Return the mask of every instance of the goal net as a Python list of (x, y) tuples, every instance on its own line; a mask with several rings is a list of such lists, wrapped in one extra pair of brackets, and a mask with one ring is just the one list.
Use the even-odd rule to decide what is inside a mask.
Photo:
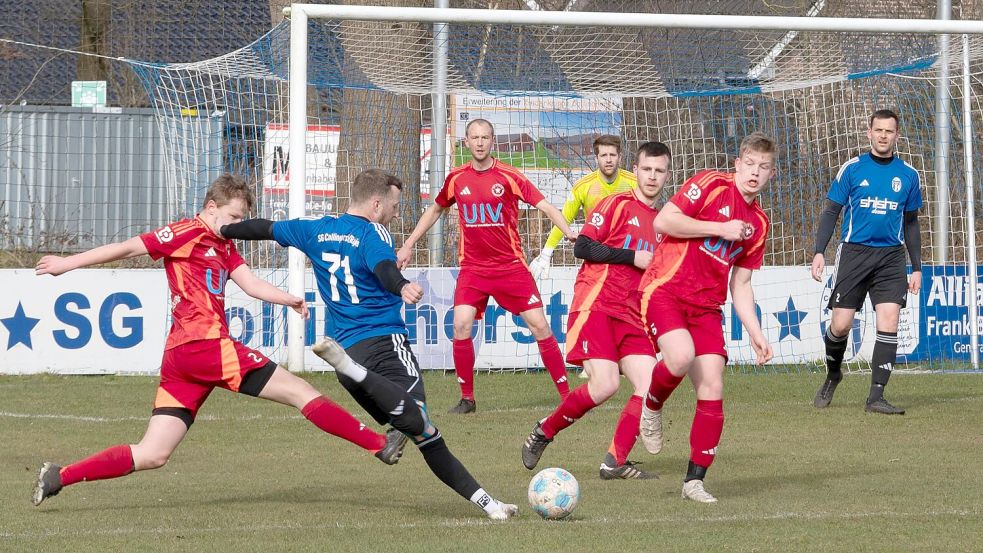
[[(448, 135), (434, 136), (434, 27), (431, 23), (311, 20), (308, 26), (308, 93), (306, 143), (306, 214), (334, 214), (346, 210), (351, 179), (364, 168), (380, 167), (396, 174), (407, 184), (400, 216), (391, 229), (399, 245), (430, 202), (431, 178), (470, 158), (461, 141), (465, 122), (481, 116), (496, 125), (496, 157), (521, 169), (555, 205), (561, 206), (575, 181), (595, 168), (591, 143), (600, 134), (618, 134), (626, 145), (622, 166), (631, 171), (633, 149), (642, 142), (658, 139), (672, 148), (672, 170), (665, 199), (698, 170), (732, 168), (741, 138), (758, 129), (777, 139), (778, 171), (760, 200), (773, 225), (763, 268), (753, 281), (760, 318), (781, 370), (815, 369), (822, 361), (831, 270), (820, 284), (809, 278), (817, 222), (831, 181), (841, 165), (870, 148), (865, 135), (868, 117), (877, 108), (895, 109), (902, 117), (897, 154), (919, 171), (925, 205), (922, 214), (923, 292), (909, 296), (899, 332), (899, 366), (934, 370), (964, 367), (969, 357), (968, 248), (971, 205), (967, 205), (962, 106), (963, 52), (970, 60), (972, 123), (978, 125), (983, 112), (978, 96), (983, 59), (983, 37), (951, 38), (945, 58), (935, 35), (487, 24), (450, 24), (446, 28)], [(223, 170), (245, 175), (258, 183), (258, 216), (285, 219), (290, 171), (288, 135), (289, 22), (284, 22), (251, 45), (218, 58), (192, 63), (134, 66), (147, 86), (165, 137), (173, 212), (183, 215), (198, 206), (207, 184)], [(411, 277), (427, 289), (423, 304), (405, 307), (411, 341), (424, 367), (451, 368), (451, 306), (457, 261), (457, 214), (452, 210), (435, 245), (426, 240), (417, 245)], [(517, 319), (492, 303), (475, 329), (479, 368), (522, 369), (542, 366), (535, 341)], [(551, 278), (540, 283), (548, 320), (562, 343), (577, 263), (568, 244), (555, 252)], [(240, 337), (282, 361), (285, 356), (282, 310), (247, 304), (233, 324)], [(873, 313), (869, 304), (858, 312), (846, 357), (855, 371), (864, 369), (874, 342)], [(268, 270), (275, 283), (286, 283), (286, 251), (271, 243), (243, 244), (253, 267)], [(724, 309), (724, 330), (732, 365), (754, 362), (748, 338), (728, 302)], [(522, 211), (520, 227), (528, 260), (538, 254), (551, 225), (537, 210)], [(948, 69), (945, 136), (938, 135), (937, 99), (943, 69)], [(307, 324), (308, 342), (323, 333), (324, 310), (310, 293), (316, 312)], [(825, 1), (788, 8), (778, 15), (816, 15)], [(840, 233), (838, 228), (825, 254), (831, 267)], [(439, 159), (431, 155), (432, 145), (443, 139), (447, 154)], [(727, 13), (729, 4), (718, 2), (713, 13)], [(970, 172), (982, 180), (975, 162)]]

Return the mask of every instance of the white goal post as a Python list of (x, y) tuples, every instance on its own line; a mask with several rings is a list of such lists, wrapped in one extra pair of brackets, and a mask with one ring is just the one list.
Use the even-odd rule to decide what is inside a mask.
[[(295, 4), (284, 10), (290, 19), (289, 116), (289, 140), (292, 178), (289, 193), (289, 216), (293, 218), (305, 215), (306, 150), (305, 146), (308, 111), (308, 24), (311, 19), (442, 23), (568, 26), (599, 26), (670, 29), (706, 29), (878, 33), (933, 35), (963, 35), (963, 99), (965, 136), (973, 136), (970, 99), (973, 94), (970, 73), (970, 52), (969, 35), (983, 35), (983, 21), (803, 17), (577, 12), (377, 7), (370, 6)], [(965, 149), (966, 193), (970, 208), (966, 214), (969, 240), (965, 270), (971, 282), (976, 282), (975, 220), (973, 186), (973, 153), (968, 143)], [(290, 312), (288, 322), (288, 361), (292, 371), (304, 366), (304, 323), (297, 314)], [(290, 293), (303, 297), (305, 265), (303, 254), (295, 250), (290, 250), (288, 286)], [(978, 367), (978, 343), (977, 325), (971, 323), (972, 365)], [(971, 313), (977, 313), (976, 286), (969, 286), (968, 297)], [(948, 213), (948, 198), (940, 198), (936, 209)]]

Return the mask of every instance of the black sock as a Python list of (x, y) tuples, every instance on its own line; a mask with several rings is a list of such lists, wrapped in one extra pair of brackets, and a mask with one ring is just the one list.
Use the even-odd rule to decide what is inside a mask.
[(469, 501), (480, 486), (463, 465), (449, 450), (444, 440), (438, 432), (434, 437), (424, 442), (419, 448), (427, 464), (431, 470), (442, 482)]
[(689, 461), (687, 473), (684, 479), (684, 483), (693, 480), (705, 480), (705, 476), (708, 468), (696, 464), (692, 461)]
[(831, 380), (836, 381), (840, 381), (842, 377), (841, 367), (848, 341), (846, 335), (842, 336), (835, 336), (829, 325), (824, 336), (824, 341), (826, 353), (826, 363), (828, 372), (827, 377)]
[(896, 360), (897, 348), (897, 333), (883, 332), (878, 330), (871, 360), (872, 373), (870, 394), (867, 401), (876, 401), (882, 397), (884, 388), (888, 382)]

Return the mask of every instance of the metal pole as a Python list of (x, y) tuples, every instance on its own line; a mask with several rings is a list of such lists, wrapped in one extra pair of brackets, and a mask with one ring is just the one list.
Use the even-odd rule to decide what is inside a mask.
[[(433, 202), (443, 185), (447, 158), (446, 140), (448, 123), (447, 118), (448, 109), (446, 87), (448, 64), (448, 26), (445, 22), (434, 23), (434, 38), (433, 49), (434, 91), (432, 95), (431, 152), (429, 186), (429, 201)], [(443, 265), (444, 247), (443, 217), (434, 224), (429, 233), (430, 266), (434, 267)], [(449, 0), (434, 0), (435, 8), (449, 8)]]
[[(305, 214), (306, 155), (305, 143), (307, 120), (307, 93), (308, 15), (294, 3), (291, 7), (289, 84), (289, 185), (288, 208), (290, 218), (299, 218)], [(287, 309), (287, 334), (288, 368), (293, 371), (304, 371), (304, 352), (305, 348), (304, 321), (296, 312)], [(296, 296), (305, 297), (305, 255), (299, 250), (290, 247), (288, 254), (288, 292)]]
[(976, 251), (974, 181), (973, 174), (974, 165), (973, 160), (973, 142), (975, 137), (973, 131), (971, 99), (972, 92), (970, 70), (969, 36), (965, 34), (962, 36), (963, 54), (963, 137), (967, 202), (967, 223), (968, 251), (966, 273), (968, 278), (970, 335), (971, 343), (971, 362), (974, 370), (979, 370), (979, 330), (977, 325), (979, 310), (979, 299), (977, 293), (977, 258)]
[[(949, 35), (942, 34), (939, 38), (939, 72), (936, 89), (936, 147), (935, 156), (936, 210), (935, 219), (937, 226), (934, 233), (933, 257), (934, 263), (945, 264), (948, 260), (950, 199), (949, 182), (949, 149), (951, 137), (950, 121), (949, 66)], [(951, 0), (939, 0), (937, 7), (937, 20), (951, 20)]]

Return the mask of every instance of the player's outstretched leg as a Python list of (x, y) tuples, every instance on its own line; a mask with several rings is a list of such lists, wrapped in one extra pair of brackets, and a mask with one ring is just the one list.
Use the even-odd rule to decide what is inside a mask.
[(832, 331), (832, 324), (827, 329), (824, 339), (826, 353), (827, 377), (814, 398), (814, 407), (819, 408), (825, 408), (831, 403), (835, 390), (842, 379), (841, 367), (847, 344), (847, 335), (837, 337)]
[(526, 468), (531, 470), (536, 467), (547, 445), (554, 440), (545, 436), (542, 429), (542, 421), (538, 421), (534, 426), (528, 437), (523, 444), (521, 454), (523, 464)]
[(312, 351), (334, 367), (343, 386), (358, 399), (357, 391), (364, 393), (374, 408), (366, 408), (375, 419), (380, 420), (377, 415), (384, 414), (385, 418), (380, 422), (389, 422), (396, 429), (408, 436), (414, 436), (422, 434), (426, 428), (425, 417), (408, 392), (384, 376), (368, 370), (353, 360), (339, 343), (330, 338), (325, 338), (312, 347)]
[(414, 439), (430, 470), (446, 485), (463, 497), (484, 510), (487, 516), (493, 520), (506, 520), (517, 515), (519, 509), (516, 505), (501, 502), (493, 498), (482, 488), (459, 460), (451, 453), (439, 431), (433, 426), (428, 424), (428, 432)]

